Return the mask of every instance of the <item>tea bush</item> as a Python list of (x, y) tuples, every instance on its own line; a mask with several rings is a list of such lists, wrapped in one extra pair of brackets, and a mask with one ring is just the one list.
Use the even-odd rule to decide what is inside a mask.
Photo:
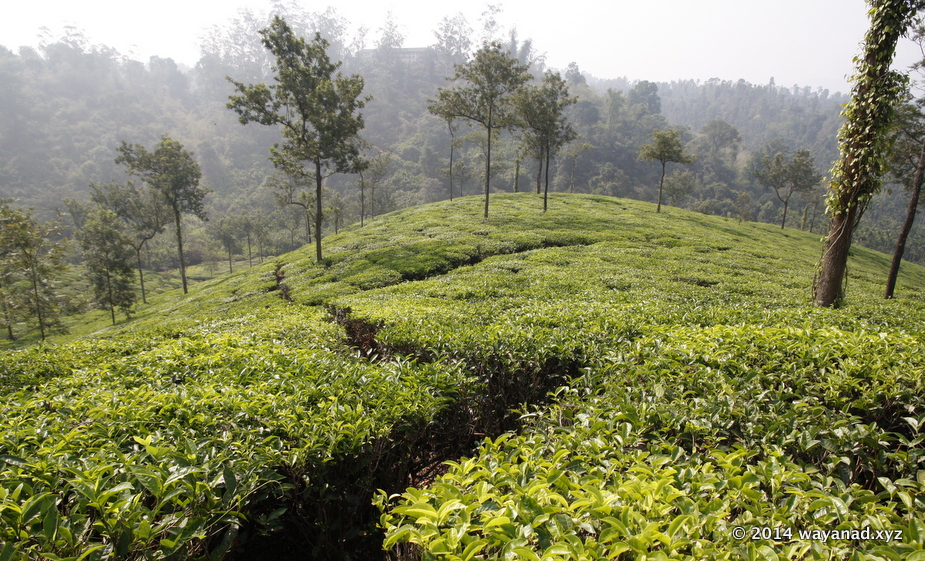
[(293, 558), (367, 558), (384, 544), (394, 558), (413, 552), (427, 559), (924, 559), (923, 359), (925, 333), (924, 269), (905, 265), (895, 301), (879, 299), (883, 258), (857, 247), (849, 273), (849, 298), (841, 310), (815, 309), (809, 304), (811, 275), (820, 248), (817, 236), (666, 208), (656, 216), (648, 204), (593, 196), (552, 195), (547, 214), (532, 194), (501, 195), (485, 221), (478, 197), (408, 209), (327, 238), (328, 260), (314, 264), (309, 247), (241, 272), (197, 284), (188, 296), (164, 292), (120, 327), (86, 322), (95, 335), (0, 354), (0, 561), (31, 559), (215, 559), (286, 553), (259, 547), (297, 541)]
[[(0, 407), (0, 534), (4, 559), (184, 558), (221, 555), (242, 532), (271, 532), (278, 529), (287, 512), (308, 499), (323, 510), (323, 490), (343, 483), (344, 476), (357, 486), (370, 477), (361, 462), (377, 460), (371, 450), (396, 432), (430, 422), (464, 382), (464, 374), (450, 365), (399, 362), (377, 365), (344, 355), (344, 345), (322, 314), (302, 308), (280, 319), (268, 314), (233, 317), (200, 324), (171, 339), (131, 334), (94, 347), (88, 356), (86, 342), (56, 347), (52, 368), (41, 364), (42, 385), (25, 391), (16, 377)], [(5, 360), (25, 370), (41, 348), (7, 356)]]
[[(425, 559), (677, 559), (681, 558), (736, 559), (894, 559), (925, 558), (925, 468), (922, 359), (917, 354), (922, 340), (883, 333), (851, 333), (829, 328), (820, 330), (715, 326), (702, 329), (657, 328), (589, 369), (585, 385), (562, 389), (554, 406), (528, 414), (529, 426), (523, 433), (486, 441), (475, 457), (450, 463), (450, 471), (425, 489), (409, 489), (399, 496), (378, 498), (389, 547), (405, 540), (422, 546)], [(825, 539), (831, 531), (860, 530), (871, 531), (867, 538)]]

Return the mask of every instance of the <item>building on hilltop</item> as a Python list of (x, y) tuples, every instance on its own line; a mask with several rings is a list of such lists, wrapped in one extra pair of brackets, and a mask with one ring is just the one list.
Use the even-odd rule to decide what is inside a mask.
[[(389, 49), (403, 62), (411, 64), (424, 62), (433, 55), (433, 50), (429, 47), (421, 48), (407, 48)], [(384, 52), (377, 48), (367, 48), (359, 51), (358, 56), (361, 59), (369, 59), (374, 57), (378, 53)]]

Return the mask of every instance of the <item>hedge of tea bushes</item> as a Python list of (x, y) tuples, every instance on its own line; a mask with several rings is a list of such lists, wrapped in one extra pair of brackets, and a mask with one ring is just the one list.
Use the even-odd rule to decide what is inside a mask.
[[(391, 448), (386, 444), (403, 431), (419, 430), (439, 414), (466, 380), (464, 372), (449, 364), (414, 364), (403, 360), (377, 365), (352, 357), (343, 347), (342, 335), (322, 311), (296, 308), (283, 318), (267, 312), (166, 329), (160, 335), (141, 333), (117, 337), (102, 346), (78, 343), (12, 353), (3, 359), (20, 373), (5, 385), (0, 417), (0, 559), (220, 558), (230, 547), (258, 534), (274, 532), (307, 503), (318, 511), (341, 509), (341, 526), (318, 530), (317, 535), (372, 531), (365, 527), (353, 528), (363, 517), (344, 506), (344, 490), (372, 484), (374, 467)], [(44, 362), (33, 360), (43, 351), (54, 357)]]
[[(751, 326), (718, 326), (702, 329), (658, 327), (591, 368), (583, 384), (561, 389), (553, 406), (527, 414), (528, 430), (485, 442), (476, 456), (451, 463), (448, 473), (429, 486), (390, 497), (378, 496), (387, 549), (404, 542), (415, 543), (427, 559), (925, 559), (925, 379), (918, 338), (881, 332), (848, 332), (837, 329), (758, 328)], [(868, 534), (850, 534), (867, 528)]]

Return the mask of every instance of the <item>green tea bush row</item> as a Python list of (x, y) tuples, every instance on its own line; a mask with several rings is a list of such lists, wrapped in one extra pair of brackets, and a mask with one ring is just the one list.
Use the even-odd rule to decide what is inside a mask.
[[(903, 559), (925, 557), (925, 455), (922, 445), (922, 368), (915, 339), (885, 334), (719, 326), (705, 329), (657, 328), (588, 373), (586, 386), (562, 390), (555, 406), (528, 416), (532, 424), (523, 434), (487, 441), (476, 457), (451, 464), (448, 473), (426, 489), (410, 489), (398, 497), (379, 496), (387, 548), (405, 541), (420, 545), (425, 559), (766, 559)], [(800, 532), (863, 529), (887, 532), (902, 539), (822, 540)], [(905, 428), (894, 433), (889, 415), (897, 402), (902, 404)], [(864, 418), (890, 419), (882, 425)]]
[[(31, 389), (10, 388), (0, 408), (0, 554), (3, 559), (218, 558), (236, 542), (277, 529), (307, 503), (320, 512), (338, 505), (340, 489), (369, 479), (376, 451), (397, 432), (427, 424), (445, 407), (459, 387), (466, 385), (464, 374), (450, 365), (401, 362), (374, 364), (350, 357), (321, 311), (294, 313), (278, 320), (268, 314), (233, 317), (201, 323), (136, 348), (124, 346), (145, 334), (122, 337), (117, 345), (99, 345), (89, 361), (82, 343), (53, 347), (59, 371)], [(34, 356), (33, 350), (14, 355), (27, 362)], [(27, 373), (30, 363), (8, 360)]]

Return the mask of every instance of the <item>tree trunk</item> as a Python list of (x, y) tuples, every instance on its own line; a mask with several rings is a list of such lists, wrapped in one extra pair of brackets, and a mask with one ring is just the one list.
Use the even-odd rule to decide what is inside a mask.
[(662, 161), (662, 168), (659, 186), (658, 198), (657, 203), (657, 208), (656, 212), (659, 213), (660, 211), (662, 199), (663, 185), (666, 169), (666, 162)]
[(322, 233), (322, 222), (323, 218), (322, 213), (322, 176), (321, 161), (316, 159), (315, 164), (316, 192), (316, 205), (315, 228), (316, 260), (319, 265), (322, 261), (322, 247), (321, 243)]
[(813, 207), (813, 211), (812, 216), (810, 222), (809, 232), (814, 234), (814, 224), (818, 211), (818, 206), (821, 197), (817, 194), (814, 198)]
[(361, 221), (361, 227), (365, 226), (364, 225), (365, 213), (365, 182), (362, 174), (362, 170), (359, 170), (360, 182), (360, 193), (361, 211), (360, 215)]
[(247, 236), (246, 237), (248, 256), (249, 268), (252, 268), (252, 256), (251, 241), (251, 237), (249, 233), (245, 235)]
[[(491, 148), (492, 126), (485, 126), (488, 132), (486, 156), (485, 181), (485, 191), (484, 214), (484, 218), (488, 219), (489, 203), (490, 179), (491, 159)], [(489, 123), (491, 118), (491, 114), (489, 114)]]
[(16, 339), (12, 328), (13, 318), (8, 300), (5, 292), (2, 297), (4, 318), (6, 324), (6, 328), (8, 333), (8, 340), (13, 341)]
[(783, 217), (782, 218), (781, 229), (784, 229), (785, 225), (788, 207), (788, 202), (784, 201)]
[(519, 186), (520, 160), (518, 157), (515, 161), (515, 168), (514, 185), (513, 185), (515, 194), (519, 192)]
[(889, 299), (893, 297), (899, 271), (907, 239), (913, 225), (916, 215), (922, 183), (925, 182), (925, 143), (924, 141), (915, 173), (907, 214), (899, 235), (894, 252), (890, 270), (888, 275), (884, 298)]
[(178, 250), (180, 270), (184, 294), (188, 294), (188, 288), (184, 255), (183, 248), (181, 228), (181, 215), (179, 209), (175, 208), (174, 210), (177, 242), (178, 244)]
[(537, 159), (538, 165), (536, 180), (536, 194), (541, 194), (541, 182), (543, 167), (543, 154), (541, 149), (539, 155)]
[(454, 177), (453, 173), (454, 167), (454, 136), (452, 130), (452, 126), (450, 126), (451, 142), (451, 146), (449, 172), (449, 181), (450, 201), (454, 200), (453, 199), (453, 187)]
[(232, 250), (229, 245), (228, 252), (229, 273), (233, 273), (233, 265), (232, 254)]
[(544, 197), (544, 201), (543, 210), (545, 213), (547, 209), (547, 205), (549, 182), (549, 177), (550, 157), (548, 147), (544, 150), (545, 154), (545, 176)]
[(110, 308), (112, 324), (115, 325), (116, 321), (115, 314), (115, 306), (111, 283), (111, 279), (109, 270), (107, 268), (106, 275), (106, 279), (107, 289), (109, 308)]
[(34, 265), (31, 268), (31, 276), (34, 298), (35, 298), (36, 312), (40, 330), (41, 341), (44, 341), (46, 337), (45, 331), (44, 318), (42, 312), (42, 307), (38, 289), (38, 283), (37, 272)]
[(898, 39), (909, 25), (909, 18), (921, 5), (922, 1), (898, 0), (883, 0), (870, 3), (870, 28), (865, 35), (863, 56), (857, 58), (858, 72), (856, 76), (851, 100), (845, 107), (846, 120), (839, 134), (840, 156), (833, 173), (831, 204), (832, 216), (828, 235), (823, 247), (823, 253), (814, 281), (814, 304), (821, 306), (835, 306), (841, 296), (853, 230), (856, 226), (864, 205), (879, 188), (879, 177), (883, 170), (878, 163), (886, 149), (884, 138), (892, 118), (890, 109), (901, 94), (900, 84), (891, 73), (890, 68)]
[(144, 283), (143, 273), (142, 268), (142, 258), (141, 254), (142, 244), (136, 248), (136, 254), (138, 262), (139, 275), (140, 281), (140, 286), (142, 295), (143, 303), (147, 304), (146, 297), (146, 293)]
[(854, 225), (858, 208), (856, 204), (849, 207), (845, 212), (833, 215), (830, 225), (828, 236), (823, 246), (823, 254), (815, 281), (814, 294), (814, 300), (817, 305), (830, 307), (836, 304), (843, 294), (843, 286), (844, 278)]

